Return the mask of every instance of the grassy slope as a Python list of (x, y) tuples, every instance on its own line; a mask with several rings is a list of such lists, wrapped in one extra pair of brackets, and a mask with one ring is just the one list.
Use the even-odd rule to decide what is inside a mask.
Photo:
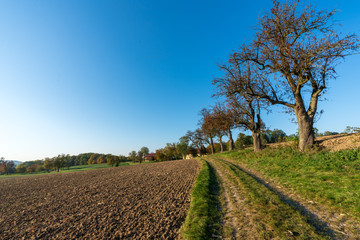
[(256, 170), (264, 175), (275, 179), (285, 186), (300, 194), (306, 199), (320, 203), (336, 209), (348, 214), (359, 220), (360, 216), (360, 149), (354, 150), (345, 150), (332, 153), (324, 151), (322, 152), (313, 152), (301, 153), (290, 147), (285, 148), (273, 149), (266, 149), (259, 153), (253, 153), (251, 150), (233, 151), (220, 154), (216, 156), (235, 160), (247, 167)]
[[(243, 219), (240, 221), (251, 221), (255, 227), (246, 231), (252, 232), (251, 237), (258, 239), (292, 239), (295, 235), (297, 239), (329, 239), (320, 230), (316, 231), (314, 226), (312, 226), (307, 218), (284, 202), (278, 195), (259, 182), (236, 165), (216, 157), (210, 156), (213, 160), (212, 162), (218, 171), (223, 172), (220, 174), (232, 182), (231, 189), (225, 189), (229, 193), (235, 189), (234, 195), (240, 196), (241, 205), (251, 211), (251, 216), (246, 215), (246, 211), (239, 210), (232, 215), (236, 219)], [(244, 231), (247, 227), (243, 226), (240, 228), (235, 227), (236, 232)], [(240, 233), (239, 239), (247, 236), (240, 236), (245, 233)], [(227, 239), (232, 238), (232, 235), (224, 237)], [(236, 200), (233, 205), (236, 205), (239, 200)]]

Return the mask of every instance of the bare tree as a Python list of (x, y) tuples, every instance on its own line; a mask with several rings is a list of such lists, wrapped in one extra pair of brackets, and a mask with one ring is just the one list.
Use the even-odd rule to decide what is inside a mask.
[(204, 136), (205, 136), (205, 140), (211, 147), (212, 154), (214, 154), (215, 151), (213, 139), (217, 135), (217, 131), (214, 120), (213, 115), (209, 109), (204, 108), (200, 111), (201, 119), (199, 125), (201, 126), (201, 130)]
[(251, 44), (243, 46), (230, 57), (230, 61), (238, 60), (243, 63), (250, 62), (263, 72), (267, 77), (249, 80), (253, 83), (247, 90), (252, 96), (265, 99), (272, 104), (280, 104), (288, 108), (291, 112), (295, 113), (298, 124), (299, 134), (299, 150), (304, 151), (306, 147), (313, 145), (314, 139), (313, 123), (318, 106), (318, 100), (324, 93), (329, 81), (336, 76), (335, 67), (344, 57), (354, 53), (359, 49), (359, 37), (353, 34), (341, 37), (336, 32), (333, 17), (336, 11), (317, 11), (313, 6), (300, 4), (300, 0), (289, 0), (282, 4), (274, 0), (274, 7), (266, 14), (259, 19), (256, 36)]
[(237, 59), (231, 59), (227, 64), (219, 65), (220, 69), (226, 74), (223, 77), (214, 79), (213, 84), (217, 86), (217, 93), (214, 95), (221, 96), (225, 96), (228, 107), (234, 119), (233, 121), (239, 126), (251, 131), (252, 133), (254, 147), (254, 151), (257, 152), (261, 150), (261, 142), (260, 138), (261, 132), (264, 126), (261, 116), (261, 110), (265, 108), (266, 106), (262, 100), (254, 96), (248, 91), (254, 89), (253, 82), (258, 82), (261, 76), (256, 69), (252, 68), (249, 63), (243, 70), (242, 67), (243, 67)]
[[(229, 143), (229, 150), (233, 150), (234, 148), (234, 143), (231, 130), (235, 127), (235, 118), (233, 114), (228, 107), (227, 109), (224, 104), (217, 103), (212, 109), (213, 114), (214, 116), (216, 128), (220, 129), (219, 130), (217, 135), (220, 136), (226, 132), (228, 133)], [(221, 147), (222, 150), (223, 148), (221, 138), (219, 136)]]
[(202, 153), (206, 152), (204, 149), (204, 143), (206, 142), (205, 137), (201, 129), (199, 128), (194, 131), (187, 131), (186, 135), (183, 137), (186, 137), (190, 141), (192, 146), (197, 149), (199, 154), (202, 155)]

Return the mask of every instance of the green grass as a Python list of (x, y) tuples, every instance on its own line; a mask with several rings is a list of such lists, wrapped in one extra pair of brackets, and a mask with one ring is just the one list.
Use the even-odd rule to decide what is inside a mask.
[(221, 214), (219, 198), (219, 186), (216, 175), (214, 170), (207, 161), (201, 159), (202, 167), (197, 177), (196, 182), (191, 195), (191, 204), (181, 232), (183, 239), (214, 239), (219, 234), (220, 226), (219, 222), (220, 220)]
[(264, 175), (276, 180), (286, 187), (300, 194), (307, 200), (311, 200), (350, 215), (360, 221), (360, 149), (348, 150), (333, 152), (322, 151), (318, 152), (314, 151), (302, 153), (291, 147), (272, 149), (265, 149), (259, 153), (254, 153), (250, 150), (232, 151), (216, 155), (221, 158), (232, 159), (239, 162), (245, 166), (260, 172)]
[[(3, 178), (9, 178), (27, 176), (46, 175), (53, 174), (70, 172), (74, 172), (92, 170), (100, 169), (105, 168), (107, 168), (112, 167), (106, 164), (93, 164), (89, 165), (82, 165), (74, 166), (70, 167), (70, 169), (65, 168), (65, 169), (58, 171), (60, 172), (54, 171), (48, 172), (46, 171), (30, 173), (18, 173), (7, 175), (0, 175), (0, 179)], [(121, 166), (137, 165), (140, 163), (128, 162), (123, 162), (118, 165)], [(153, 161), (146, 161), (148, 162), (144, 162), (141, 164), (153, 163)]]
[(218, 158), (215, 158), (216, 164), (228, 170), (225, 171), (228, 174), (234, 185), (241, 189), (241, 194), (247, 197), (244, 203), (248, 208), (255, 212), (252, 217), (255, 219), (256, 229), (256, 234), (262, 238), (260, 239), (284, 239), (286, 236), (290, 238), (295, 235), (299, 239), (329, 239), (325, 235), (325, 233), (317, 232), (314, 226), (309, 224), (309, 219), (283, 201), (278, 195), (259, 182), (236, 165)]

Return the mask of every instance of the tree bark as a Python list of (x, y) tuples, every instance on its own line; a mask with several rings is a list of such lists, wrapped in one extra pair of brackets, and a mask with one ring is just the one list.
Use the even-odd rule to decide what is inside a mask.
[(231, 129), (228, 130), (229, 144), (229, 149), (230, 151), (234, 149), (234, 141), (233, 141)]
[(315, 138), (313, 128), (313, 119), (308, 116), (307, 117), (307, 113), (299, 112), (295, 115), (297, 115), (298, 124), (299, 138), (299, 143), (298, 148), (299, 146), (299, 151), (303, 152), (306, 148), (310, 147), (314, 144)]
[(214, 146), (213, 139), (214, 138), (210, 137), (211, 149), (213, 155), (214, 153)]
[(223, 145), (222, 138), (220, 136), (219, 140), (221, 148), (221, 152), (223, 152), (223, 148), (224, 150)]
[(258, 132), (252, 132), (253, 141), (254, 151), (255, 152), (260, 152), (261, 150), (261, 146), (260, 133)]

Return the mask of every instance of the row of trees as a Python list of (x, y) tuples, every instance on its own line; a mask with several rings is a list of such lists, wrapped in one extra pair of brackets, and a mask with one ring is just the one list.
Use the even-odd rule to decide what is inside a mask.
[(113, 166), (119, 166), (121, 162), (131, 161), (136, 162), (144, 162), (145, 156), (149, 154), (149, 149), (146, 147), (142, 147), (138, 152), (134, 151), (130, 152), (128, 157), (123, 155), (119, 155), (92, 153), (84, 153), (77, 155), (61, 154), (55, 157), (42, 159), (41, 160), (27, 161), (20, 164), (15, 167), (14, 161), (5, 161), (4, 158), (0, 158), (0, 174), (23, 173), (29, 173), (47, 171), (47, 172), (54, 171), (58, 172), (64, 169), (68, 169), (72, 166), (84, 165), (99, 164), (107, 164)]
[(200, 130), (211, 146), (212, 152), (214, 152), (213, 139), (218, 138), (222, 147), (222, 136), (229, 134), (229, 149), (233, 149), (233, 142), (230, 129), (237, 128), (252, 131), (254, 151), (261, 151), (261, 134), (266, 130), (265, 125), (261, 117), (263, 112), (268, 111), (271, 105), (282, 105), (288, 113), (294, 114), (298, 127), (298, 150), (303, 151), (314, 144), (315, 132), (313, 127), (318, 108), (318, 101), (324, 94), (330, 80), (335, 78), (335, 67), (344, 57), (356, 53), (359, 48), (359, 37), (353, 34), (342, 36), (336, 33), (333, 18), (335, 11), (318, 11), (311, 5), (302, 5), (299, 0), (286, 1), (283, 5), (274, 0), (272, 9), (259, 19), (254, 39), (249, 43), (245, 43), (230, 55), (227, 62), (218, 66), (222, 72), (223, 76), (212, 80), (217, 89), (214, 96), (225, 100), (212, 107), (201, 111), (201, 117)]
[(97, 164), (101, 164), (106, 163), (112, 166), (118, 166), (121, 162), (128, 161), (128, 158), (122, 155), (118, 156), (110, 154), (86, 153), (76, 155), (68, 155), (62, 154), (52, 158), (46, 158), (42, 160), (27, 161), (18, 165), (16, 168), (16, 173), (28, 173), (46, 171), (50, 172), (51, 171), (59, 171), (63, 169), (68, 169), (72, 166), (84, 165)]
[[(253, 144), (255, 152), (260, 151), (263, 143), (269, 143), (278, 141), (297, 140), (299, 150), (303, 151), (314, 144), (315, 135), (320, 136), (316, 131), (314, 124), (318, 110), (318, 101), (324, 95), (329, 81), (336, 77), (335, 66), (348, 55), (357, 53), (360, 45), (359, 37), (353, 34), (341, 36), (336, 32), (333, 17), (336, 11), (318, 11), (311, 5), (302, 5), (299, 0), (290, 0), (282, 4), (274, 0), (272, 9), (260, 18), (257, 25), (254, 39), (248, 43), (243, 43), (241, 47), (230, 54), (227, 62), (218, 65), (223, 76), (214, 79), (212, 83), (216, 88), (215, 96), (221, 101), (212, 107), (201, 109), (200, 114), (199, 128), (194, 131), (189, 131), (182, 137), (178, 143), (168, 144), (163, 148), (156, 151), (157, 159), (177, 159), (191, 153), (195, 155), (215, 152), (216, 145), (220, 146), (220, 151), (229, 150)], [(272, 105), (283, 105), (286, 112), (295, 116), (294, 120), (298, 125), (298, 131), (296, 135), (288, 136), (281, 130), (267, 130), (262, 117), (263, 112), (269, 112)], [(241, 133), (234, 145), (232, 132), (235, 127), (252, 133), (251, 138)], [(349, 128), (346, 132), (354, 132), (354, 128)], [(332, 135), (332, 132), (327, 132), (322, 135)], [(227, 144), (223, 138), (228, 138)]]
[(140, 150), (136, 152), (137, 151), (131, 151), (129, 154), (128, 158), (132, 160), (131, 161), (135, 162), (139, 162), (141, 164), (145, 159), (145, 158), (149, 153), (149, 148), (144, 146)]

